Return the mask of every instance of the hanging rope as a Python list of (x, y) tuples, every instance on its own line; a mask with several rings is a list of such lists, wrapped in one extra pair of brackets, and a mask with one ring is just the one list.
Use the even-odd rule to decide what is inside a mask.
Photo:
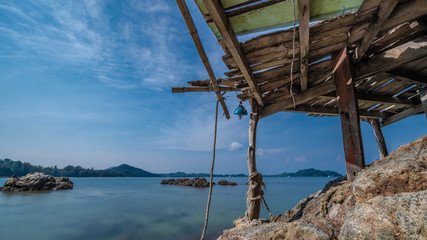
[(292, 86), (293, 88), (293, 68), (295, 57), (295, 50), (296, 26), (295, 8), (295, 4), (294, 0), (291, 0), (292, 4), (293, 12), (293, 36), (292, 47), (293, 55), (291, 63), (290, 74), (291, 79), (290, 92), (293, 101), (293, 105), (295, 109), (296, 104), (295, 103), (295, 99), (293, 93)]
[(205, 238), (208, 222), (210, 205), (211, 201), (212, 190), (213, 184), (213, 174), (215, 158), (216, 147), (217, 127), (218, 112), (218, 108), (219, 98), (216, 102), (215, 124), (213, 147), (212, 164), (211, 162), (210, 178), (209, 193), (208, 200), (206, 210), (205, 221), (203, 231), (201, 238), (201, 240), (202, 240)]

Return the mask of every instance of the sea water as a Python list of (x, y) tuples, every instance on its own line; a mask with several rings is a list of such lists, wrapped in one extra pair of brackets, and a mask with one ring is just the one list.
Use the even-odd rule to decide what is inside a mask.
[[(199, 239), (203, 228), (206, 204), (209, 189), (167, 185), (160, 185), (162, 178), (72, 178), (74, 189), (48, 192), (32, 193), (12, 193), (0, 192), (0, 231), (1, 239), (16, 240), (28, 239), (37, 240), (93, 240), (124, 239), (137, 240), (144, 239), (167, 240), (171, 239), (184, 240)], [(240, 216), (244, 215), (246, 207), (247, 178), (220, 178), (239, 183), (238, 186), (214, 186), (207, 235), (207, 239), (216, 239), (224, 229), (232, 228), (232, 222)], [(265, 198), (273, 215), (283, 214), (304, 198), (320, 190), (331, 178), (263, 178), (266, 185)], [(268, 218), (268, 212), (263, 208), (261, 217)], [(0, 185), (4, 186), (5, 178), (0, 178)]]

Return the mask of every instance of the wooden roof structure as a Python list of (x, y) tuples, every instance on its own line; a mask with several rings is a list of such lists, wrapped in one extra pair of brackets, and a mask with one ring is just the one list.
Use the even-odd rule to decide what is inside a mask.
[[(293, 70), (293, 92), (296, 106), (295, 107), (290, 93), (291, 83), (290, 72), (293, 48), (293, 29), (282, 30), (258, 36), (245, 42), (239, 43), (228, 20), (244, 14), (248, 14), (289, 1), (282, 0), (250, 1), (233, 1), (240, 3), (225, 9), (220, 6), (214, 6), (218, 19), (208, 14), (204, 15), (208, 24), (218, 23), (218, 29), (225, 31), (219, 41), (226, 52), (222, 59), (230, 71), (224, 73), (227, 77), (219, 81), (221, 90), (242, 92), (239, 96), (242, 100), (256, 99), (262, 107), (261, 118), (281, 111), (294, 112), (304, 112), (312, 116), (338, 116), (338, 110), (330, 54), (346, 47), (350, 55), (354, 55), (354, 83), (357, 93), (359, 112), (361, 117), (382, 119), (382, 125), (385, 126), (404, 118), (423, 112), (419, 95), (420, 90), (427, 86), (427, 0), (406, 0), (394, 1), (376, 0), (364, 1), (357, 11), (326, 19), (313, 23), (301, 31), (299, 26), (296, 30), (295, 55)], [(186, 91), (213, 91), (213, 85), (208, 81), (190, 81), (191, 88), (174, 88), (174, 92)], [(298, 37), (309, 34), (308, 41), (300, 42)], [(300, 49), (307, 49), (302, 57)], [(301, 68), (306, 69), (301, 76)], [(303, 67), (299, 62), (303, 59)], [(225, 44), (228, 40), (232, 44)], [(323, 2), (313, 0), (310, 2)], [(195, 0), (200, 4), (201, 0)]]
[[(351, 181), (364, 166), (363, 148), (360, 127), (360, 120), (366, 120), (373, 126), (382, 155), (387, 156), (387, 150), (380, 128), (414, 115), (425, 113), (427, 118), (427, 0), (195, 0), (207, 23), (214, 33), (224, 52), (223, 60), (230, 71), (225, 72), (225, 78), (216, 79), (212, 73), (209, 80), (190, 81), (188, 87), (173, 87), (172, 92), (204, 92), (215, 91), (227, 116), (228, 114), (221, 92), (234, 91), (241, 92), (238, 96), (243, 101), (249, 100), (252, 105), (248, 159), (249, 172), (251, 176), (257, 176), (255, 161), (255, 142), (257, 120), (279, 112), (302, 112), (314, 117), (329, 116), (340, 116), (343, 135), (344, 150), (346, 157), (347, 177)], [(184, 0), (176, 0), (182, 13), (208, 73), (212, 70), (197, 34)], [(250, 193), (252, 200), (261, 194), (261, 180), (250, 177)], [(278, 30), (262, 34), (240, 43), (236, 35), (274, 29)], [(250, 200), (247, 215), (250, 219), (257, 218), (257, 210), (259, 216), (259, 202)], [(285, 29), (295, 21), (298, 26)]]

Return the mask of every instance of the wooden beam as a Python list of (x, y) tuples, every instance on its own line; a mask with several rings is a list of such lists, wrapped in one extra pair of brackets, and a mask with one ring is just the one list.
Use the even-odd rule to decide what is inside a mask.
[(381, 28), (383, 24), (388, 18), (399, 1), (400, 0), (382, 0), (382, 1), (379, 6), (377, 13), (375, 14), (375, 18), (370, 24), (362, 38), (360, 47), (357, 48), (357, 53), (356, 58), (357, 56), (357, 61), (359, 61), (364, 57), (366, 52), (369, 48), (371, 44), (381, 29)]
[(186, 4), (184, 0), (176, 0), (176, 1), (185, 21), (197, 50), (209, 76), (215, 92), (219, 100), (225, 115), (228, 120), (230, 117), (229, 112), (219, 88), (216, 78), (211, 66), (208, 58), (204, 49), (198, 33), (197, 29), (194, 24), (193, 20)]
[(249, 189), (247, 195), (247, 210), (245, 214), (246, 218), (250, 221), (254, 219), (259, 219), (261, 203), (261, 198), (263, 194), (262, 189), (262, 175), (257, 172), (256, 163), (256, 140), (257, 126), (259, 118), (259, 107), (256, 101), (252, 100), (252, 107), (250, 119), (249, 130), (249, 136), (248, 159), (249, 184)]
[[(210, 86), (211, 84), (210, 78), (206, 80), (200, 80), (188, 81), (187, 83), (191, 86)], [(228, 78), (221, 78), (217, 79), (218, 84), (224, 85), (228, 87), (235, 87), (236, 83)]]
[(235, 33), (231, 25), (219, 0), (203, 0), (208, 10), (210, 15), (222, 36), (225, 43), (231, 54), (235, 60), (237, 65), (242, 73), (249, 86), (254, 94), (254, 98), (255, 98), (259, 105), (263, 106), (262, 95), (257, 84), (254, 79), (253, 74), (251, 69)]
[[(216, 90), (211, 86), (191, 86), (189, 87), (172, 87), (172, 93), (178, 93), (195, 92), (211, 92)], [(219, 87), (219, 90), (222, 91), (239, 91), (238, 89), (229, 87)]]
[[(325, 107), (319, 106), (315, 106), (299, 105), (294, 108), (287, 109), (281, 111), (286, 112), (306, 113), (309, 114), (320, 114), (328, 116), (339, 116), (339, 112), (337, 108)], [(362, 118), (372, 118), (376, 119), (380, 118), (384, 118), (388, 117), (388, 114), (384, 112), (369, 111), (363, 110), (359, 110), (359, 116)]]
[(321, 84), (294, 95), (294, 99), (290, 97), (281, 101), (267, 106), (262, 109), (260, 118), (264, 118), (277, 112), (285, 110), (294, 106), (294, 100), (296, 105), (302, 104), (315, 98), (329, 93), (335, 91), (335, 85), (331, 82), (326, 82), (328, 83)]
[(426, 117), (427, 119), (427, 88), (424, 88), (420, 89), (420, 98), (422, 105), (422, 107)]
[(337, 96), (337, 105), (340, 114), (343, 138), (343, 142), (346, 162), (347, 178), (350, 182), (354, 180), (357, 173), (361, 171), (365, 167), (364, 156), (358, 108), (354, 85), (354, 79), (352, 75), (351, 63), (347, 52), (347, 48), (345, 48), (338, 52), (333, 52), (331, 55), (332, 65), (335, 81)]
[[(391, 104), (403, 106), (413, 106), (417, 103), (407, 98), (398, 97), (386, 96), (382, 95), (359, 92), (356, 92), (357, 99), (360, 101), (376, 103), (377, 104)], [(321, 96), (321, 98), (330, 99), (336, 99), (336, 94), (332, 93), (327, 95)]]
[(403, 111), (395, 114), (387, 118), (383, 119), (382, 123), (382, 127), (384, 127), (401, 120), (411, 116), (419, 114), (423, 112), (423, 109), (422, 104), (417, 104), (419, 105), (414, 106)]
[(362, 61), (355, 65), (355, 76), (357, 80), (371, 76), (375, 74), (392, 70), (412, 61), (426, 57), (427, 53), (427, 34), (421, 37), (376, 55), (364, 61)]
[(299, 20), (299, 30), (300, 52), (300, 72), (301, 90), (303, 91), (307, 89), (308, 75), (309, 53), (309, 33), (310, 11), (310, 0), (298, 0)]
[[(411, 83), (422, 86), (426, 86), (427, 88), (427, 77), (425, 77), (419, 76), (413, 73), (409, 73), (405, 71), (403, 71), (399, 69), (394, 69), (390, 71), (387, 72), (389, 73), (397, 80), (406, 82)], [(427, 62), (427, 57), (426, 60)]]
[(388, 157), (388, 152), (386, 144), (385, 139), (382, 132), (381, 127), (380, 121), (377, 119), (369, 119), (368, 122), (372, 127), (374, 132), (375, 137), (378, 145), (380, 157), (380, 159), (385, 158), (387, 155)]

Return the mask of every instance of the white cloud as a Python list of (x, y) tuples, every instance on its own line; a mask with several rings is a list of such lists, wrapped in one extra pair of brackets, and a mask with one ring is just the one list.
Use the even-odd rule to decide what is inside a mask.
[(232, 151), (242, 148), (243, 146), (241, 143), (237, 142), (232, 142), (229, 147), (229, 150)]

